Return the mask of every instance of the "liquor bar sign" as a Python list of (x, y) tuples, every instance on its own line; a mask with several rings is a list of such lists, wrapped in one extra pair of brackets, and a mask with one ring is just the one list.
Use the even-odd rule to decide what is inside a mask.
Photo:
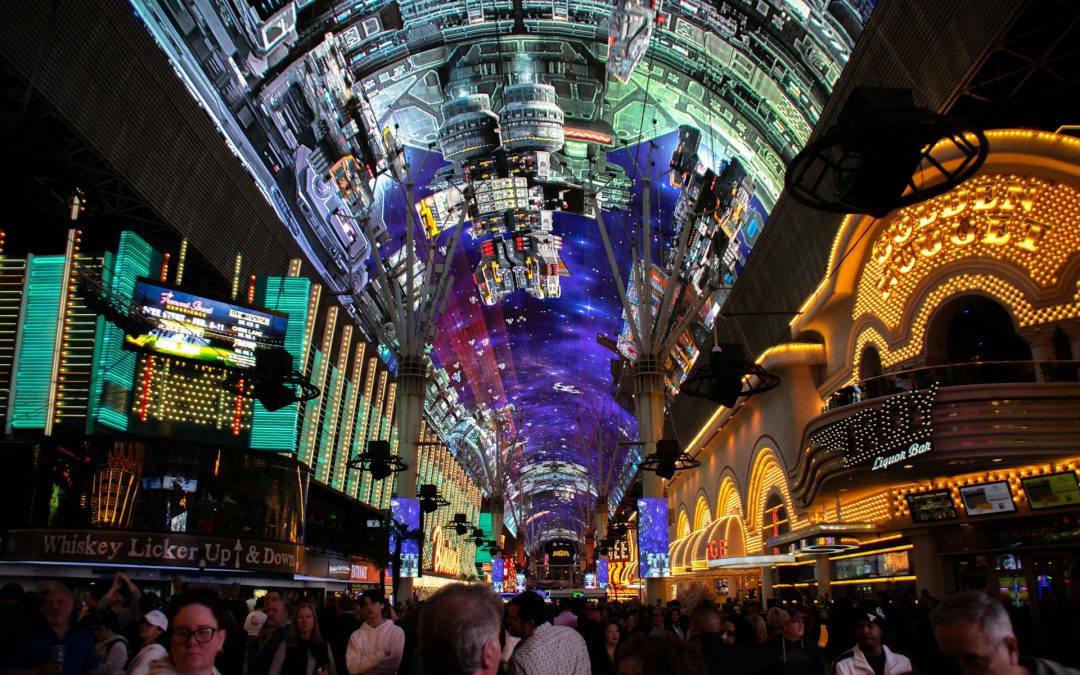
[(252, 570), (293, 574), (300, 571), (303, 560), (303, 548), (295, 545), (228, 538), (209, 538), (178, 534), (136, 533), (109, 531), (12, 530), (9, 534), (5, 555), (9, 560), (78, 562), (186, 567), (203, 567), (207, 569)]

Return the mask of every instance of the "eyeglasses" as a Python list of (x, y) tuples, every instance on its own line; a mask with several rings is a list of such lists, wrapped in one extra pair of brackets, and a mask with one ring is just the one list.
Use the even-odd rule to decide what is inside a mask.
[(173, 643), (182, 644), (188, 643), (191, 637), (195, 637), (196, 642), (202, 644), (210, 641), (219, 629), (210, 627), (201, 627), (193, 630), (182, 628), (178, 628), (173, 630), (171, 639)]

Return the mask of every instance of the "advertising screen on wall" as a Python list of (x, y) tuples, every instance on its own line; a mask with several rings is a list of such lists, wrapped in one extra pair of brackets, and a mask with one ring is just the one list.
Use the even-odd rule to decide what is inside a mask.
[(491, 581), (496, 592), (503, 592), (504, 588), (504, 573), (505, 571), (503, 559), (500, 557), (493, 557), (491, 561)]
[(598, 587), (602, 589), (608, 588), (609, 584), (609, 560), (601, 558), (596, 560), (596, 579)]
[(958, 517), (950, 492), (946, 489), (921, 493), (908, 493), (906, 497), (913, 522), (920, 523), (952, 519)]
[(639, 521), (638, 526), (639, 578), (663, 578), (671, 575), (668, 536), (667, 511), (667, 500), (663, 498), (640, 498), (638, 502)]
[[(400, 524), (401, 531), (408, 532), (420, 529), (420, 509), (419, 498), (393, 498), (391, 502), (391, 516), (393, 520)], [(401, 545), (401, 564), (400, 577), (419, 577), (419, 542), (413, 538), (403, 538)], [(393, 556), (396, 542), (396, 535), (392, 532), (390, 538), (390, 552)]]
[(1015, 511), (1016, 508), (1007, 482), (1002, 481), (979, 485), (963, 486), (959, 488), (968, 516), (981, 516)]
[(137, 335), (125, 335), (124, 347), (131, 350), (182, 358), (210, 365), (232, 368), (245, 369), (255, 366), (255, 348), (284, 347), (288, 316), (270, 310), (199, 296), (159, 282), (139, 278), (134, 289), (133, 302), (142, 316), (149, 320), (149, 328)]
[(1064, 472), (1050, 475), (1026, 477), (1021, 480), (1030, 506), (1034, 510), (1059, 507), (1080, 505), (1080, 487), (1074, 472)]

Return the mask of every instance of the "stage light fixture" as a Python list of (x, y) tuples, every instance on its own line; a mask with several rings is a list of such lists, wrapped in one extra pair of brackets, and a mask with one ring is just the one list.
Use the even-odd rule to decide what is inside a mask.
[(659, 439), (656, 444), (656, 452), (645, 458), (639, 465), (642, 470), (655, 472), (659, 477), (669, 480), (673, 478), (676, 472), (700, 466), (700, 462), (689, 455), (682, 452), (677, 441), (670, 439)]

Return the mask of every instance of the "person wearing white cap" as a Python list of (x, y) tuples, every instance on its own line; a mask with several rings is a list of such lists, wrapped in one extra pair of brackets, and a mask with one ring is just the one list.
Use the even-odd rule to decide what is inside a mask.
[(152, 610), (144, 615), (139, 621), (138, 634), (143, 646), (132, 661), (125, 675), (147, 675), (150, 663), (167, 656), (167, 650), (160, 642), (163, 634), (168, 630), (168, 619), (160, 610)]

